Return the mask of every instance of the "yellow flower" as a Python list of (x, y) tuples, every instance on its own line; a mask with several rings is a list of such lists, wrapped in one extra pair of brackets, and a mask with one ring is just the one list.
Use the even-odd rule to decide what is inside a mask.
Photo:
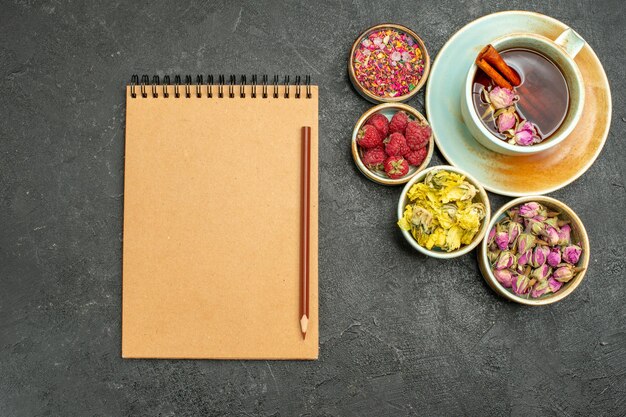
[(425, 178), (423, 182), (414, 184), (407, 193), (409, 203), (406, 207), (402, 218), (397, 223), (402, 230), (410, 231), (415, 240), (422, 246), (428, 249), (436, 247), (446, 251), (453, 251), (471, 242), (480, 228), (481, 222), (486, 214), (485, 206), (479, 202), (473, 202), (477, 193), (476, 188), (465, 180), (464, 176), (443, 170), (430, 172)]
[(449, 251), (458, 249), (461, 245), (461, 239), (463, 234), (463, 230), (457, 225), (451, 227), (448, 231), (446, 238), (446, 242), (445, 243)]

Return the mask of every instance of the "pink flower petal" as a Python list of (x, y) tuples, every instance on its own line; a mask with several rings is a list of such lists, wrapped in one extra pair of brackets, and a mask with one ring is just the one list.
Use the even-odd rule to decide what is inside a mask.
[(513, 91), (511, 90), (499, 87), (494, 87), (489, 93), (489, 98), (492, 104), (496, 109), (500, 109), (508, 107), (512, 105), (515, 96)]
[(507, 111), (499, 115), (497, 122), (498, 131), (502, 133), (514, 127), (516, 122), (515, 113)]

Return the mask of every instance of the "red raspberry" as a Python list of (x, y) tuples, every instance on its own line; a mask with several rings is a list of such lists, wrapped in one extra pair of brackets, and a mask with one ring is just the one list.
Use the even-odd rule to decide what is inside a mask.
[(425, 147), (428, 143), (432, 133), (431, 127), (427, 125), (423, 125), (416, 121), (408, 122), (406, 129), (406, 135), (407, 144), (411, 150), (416, 151), (421, 148)]
[(376, 113), (370, 117), (366, 123), (367, 125), (371, 125), (375, 127), (379, 132), (383, 138), (387, 138), (389, 131), (389, 120), (384, 115), (379, 113)]
[(409, 120), (407, 114), (403, 111), (399, 111), (394, 114), (389, 124), (389, 132), (392, 133), (398, 132), (404, 134), (407, 125)]
[(372, 170), (382, 170), (384, 166), (384, 162), (387, 157), (386, 153), (382, 147), (376, 147), (364, 151), (361, 157), (361, 160), (366, 167)]
[(419, 149), (414, 151), (411, 151), (405, 155), (405, 157), (409, 164), (413, 166), (418, 166), (422, 164), (426, 157), (428, 153), (428, 149), (427, 147), (423, 147)]
[(385, 143), (385, 149), (386, 153), (390, 156), (403, 156), (410, 151), (405, 138), (401, 133), (397, 132), (391, 134), (388, 139), (384, 141)]
[(393, 179), (397, 179), (402, 177), (408, 173), (409, 169), (408, 163), (405, 159), (400, 156), (391, 156), (387, 158), (384, 164), (385, 171), (389, 178)]
[(357, 135), (357, 142), (361, 147), (366, 148), (373, 148), (382, 145), (383, 138), (376, 128), (370, 125), (364, 125), (359, 131)]

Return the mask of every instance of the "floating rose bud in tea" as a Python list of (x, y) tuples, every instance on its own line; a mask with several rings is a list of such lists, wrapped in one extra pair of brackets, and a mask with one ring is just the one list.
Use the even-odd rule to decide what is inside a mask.
[(512, 105), (514, 101), (515, 95), (513, 91), (505, 88), (498, 87), (494, 87), (488, 94), (489, 100), (492, 105), (496, 110), (506, 108)]
[(530, 122), (526, 121), (521, 121), (517, 126), (513, 135), (512, 141), (517, 145), (526, 146), (532, 145), (537, 140), (536, 132), (534, 126)]
[(498, 116), (497, 123), (497, 127), (499, 132), (503, 133), (509, 130), (514, 128), (517, 122), (517, 117), (516, 119), (514, 108), (512, 107), (503, 112)]

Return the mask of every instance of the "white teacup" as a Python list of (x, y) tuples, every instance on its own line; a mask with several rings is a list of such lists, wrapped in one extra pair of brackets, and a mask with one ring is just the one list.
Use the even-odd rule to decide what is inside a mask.
[(472, 64), (464, 85), (464, 92), (461, 99), (461, 108), (462, 116), (467, 127), (479, 143), (493, 151), (509, 155), (525, 155), (537, 153), (555, 146), (565, 139), (576, 126), (582, 114), (585, 95), (583, 78), (577, 65), (574, 61), (575, 57), (585, 44), (584, 39), (569, 27), (557, 39), (552, 40), (542, 36), (530, 33), (524, 33), (514, 34), (499, 38), (491, 43), (498, 52), (514, 48), (522, 48), (540, 53), (554, 62), (564, 76), (569, 92), (569, 106), (566, 116), (558, 129), (540, 143), (528, 146), (512, 145), (494, 135), (485, 125), (474, 106), (472, 94), (473, 83), (477, 68), (476, 63)]

